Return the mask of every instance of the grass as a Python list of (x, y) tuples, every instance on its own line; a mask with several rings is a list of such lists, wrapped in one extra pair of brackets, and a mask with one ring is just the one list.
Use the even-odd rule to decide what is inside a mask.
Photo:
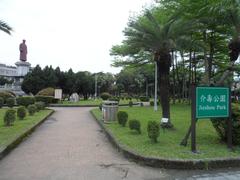
[[(94, 100), (94, 99), (85, 100), (81, 99), (81, 100), (77, 102), (63, 101), (62, 104), (65, 105), (94, 105), (98, 106), (99, 104), (103, 102), (102, 99), (98, 99)], [(120, 100), (119, 104), (128, 104), (130, 100)], [(136, 99), (132, 99), (133, 102), (137, 102), (137, 101)]]
[(24, 120), (20, 120), (17, 118), (13, 126), (8, 127), (4, 126), (3, 119), (5, 112), (8, 109), (0, 109), (0, 150), (5, 148), (8, 144), (12, 142), (19, 136), (35, 125), (52, 112), (52, 110), (43, 110), (39, 112), (36, 112), (33, 116), (29, 116), (29, 115), (24, 118)]
[[(141, 128), (142, 134), (139, 135), (127, 127), (122, 127), (116, 122), (105, 125), (113, 134), (118, 141), (125, 146), (133, 150), (138, 153), (146, 156), (155, 157), (174, 159), (203, 159), (214, 158), (235, 157), (239, 157), (240, 153), (240, 149), (238, 147), (234, 152), (230, 152), (227, 148), (226, 144), (222, 143), (219, 138), (216, 132), (211, 123), (208, 119), (198, 121), (196, 130), (197, 136), (196, 143), (197, 141), (197, 149), (200, 153), (195, 154), (191, 152), (190, 147), (190, 139), (189, 139), (187, 148), (179, 145), (182, 139), (185, 135), (190, 124), (190, 106), (181, 104), (176, 105), (172, 105), (171, 110), (171, 115), (172, 123), (174, 124), (175, 130), (160, 130), (160, 135), (158, 139), (158, 143), (152, 143), (148, 137), (147, 130), (147, 122), (151, 120), (155, 120), (160, 122), (161, 114), (161, 110), (154, 112), (152, 107), (120, 107), (119, 111), (120, 110), (126, 111), (129, 115), (129, 119), (137, 119), (141, 121)], [(102, 116), (100, 110), (94, 108), (93, 112), (99, 121)]]

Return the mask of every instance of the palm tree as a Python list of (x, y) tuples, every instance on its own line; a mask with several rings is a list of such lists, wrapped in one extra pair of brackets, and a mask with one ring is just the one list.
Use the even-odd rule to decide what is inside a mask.
[[(140, 63), (141, 64), (152, 62), (152, 60), (148, 60), (139, 58), (141, 53), (144, 52), (153, 56), (153, 60), (157, 62), (159, 83), (160, 98), (162, 110), (162, 118), (166, 118), (169, 120), (166, 127), (173, 127), (170, 117), (170, 100), (169, 96), (170, 88), (170, 79), (169, 75), (171, 63), (171, 52), (175, 47), (175, 42), (177, 38), (181, 37), (182, 33), (187, 31), (182, 23), (178, 23), (173, 19), (169, 20), (163, 9), (158, 8), (151, 11), (147, 10), (144, 15), (130, 21), (127, 28), (123, 31), (126, 38), (122, 46), (114, 46), (112, 49), (112, 54), (117, 55), (130, 56), (130, 61), (128, 58), (128, 62)], [(179, 27), (181, 24), (181, 28)]]
[(1, 20), (0, 21), (0, 30), (10, 35), (12, 30), (12, 28), (5, 22)]

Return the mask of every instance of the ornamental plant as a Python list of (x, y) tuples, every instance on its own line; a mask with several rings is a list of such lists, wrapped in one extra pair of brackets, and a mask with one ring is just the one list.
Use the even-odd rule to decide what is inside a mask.
[(159, 122), (153, 121), (149, 121), (148, 124), (147, 128), (148, 136), (152, 141), (152, 142), (156, 143), (157, 141), (158, 136), (159, 138), (160, 131), (160, 127), (158, 123)]
[(1, 96), (0, 99), (0, 107), (1, 109), (4, 104), (4, 100)]
[(21, 120), (23, 120), (26, 116), (27, 112), (25, 107), (24, 106), (20, 106), (19, 108), (18, 106), (17, 113), (17, 117)]
[(8, 98), (6, 101), (7, 106), (11, 108), (15, 105), (15, 98)]
[(132, 107), (133, 105), (133, 103), (130, 99), (129, 103), (129, 107)]
[(139, 120), (133, 119), (131, 120), (129, 120), (129, 126), (130, 130), (136, 130), (140, 135), (141, 133), (141, 124)]
[(34, 115), (37, 109), (36, 105), (29, 105), (28, 108), (29, 115), (32, 115), (30, 116)]
[(16, 111), (13, 109), (9, 109), (5, 112), (4, 119), (4, 124), (5, 126), (9, 126), (13, 125), (13, 124), (16, 119)]
[(118, 123), (124, 127), (125, 127), (126, 124), (128, 119), (128, 115), (127, 112), (123, 111), (120, 111), (117, 113)]

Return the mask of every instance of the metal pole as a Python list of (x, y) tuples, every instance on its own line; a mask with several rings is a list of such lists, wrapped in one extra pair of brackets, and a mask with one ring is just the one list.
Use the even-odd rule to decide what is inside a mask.
[(95, 100), (97, 97), (97, 74), (95, 74)]
[(231, 100), (232, 102), (231, 95), (231, 88), (229, 88), (229, 116), (227, 122), (228, 126), (227, 133), (227, 145), (230, 150), (232, 150), (232, 115)]
[(157, 62), (155, 62), (155, 90), (154, 103), (154, 111), (157, 111), (158, 110), (157, 103)]
[(191, 149), (193, 153), (196, 153), (197, 152), (196, 147), (196, 86), (194, 85), (192, 85), (191, 90), (192, 91), (191, 96), (192, 94), (191, 101)]

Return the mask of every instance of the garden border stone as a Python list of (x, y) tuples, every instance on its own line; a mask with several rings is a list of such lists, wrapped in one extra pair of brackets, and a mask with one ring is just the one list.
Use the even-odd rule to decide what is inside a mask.
[(55, 111), (51, 109), (53, 111), (51, 112), (44, 118), (36, 124), (28, 129), (22, 134), (15, 138), (12, 142), (7, 145), (6, 146), (5, 148), (1, 149), (0, 150), (0, 160), (2, 159), (16, 147), (29, 135), (40, 125), (52, 115)]
[(95, 120), (103, 130), (105, 133), (107, 137), (113, 146), (117, 148), (119, 152), (121, 152), (124, 156), (125, 157), (139, 164), (160, 168), (175, 169), (185, 169), (194, 170), (198, 169), (202, 170), (226, 168), (235, 167), (240, 167), (240, 158), (218, 158), (206, 159), (194, 160), (176, 159), (172, 159), (153, 157), (145, 156), (141, 155), (125, 146), (119, 142), (117, 140), (111, 132), (104, 126), (104, 122), (96, 117), (92, 110), (90, 112), (94, 118)]

